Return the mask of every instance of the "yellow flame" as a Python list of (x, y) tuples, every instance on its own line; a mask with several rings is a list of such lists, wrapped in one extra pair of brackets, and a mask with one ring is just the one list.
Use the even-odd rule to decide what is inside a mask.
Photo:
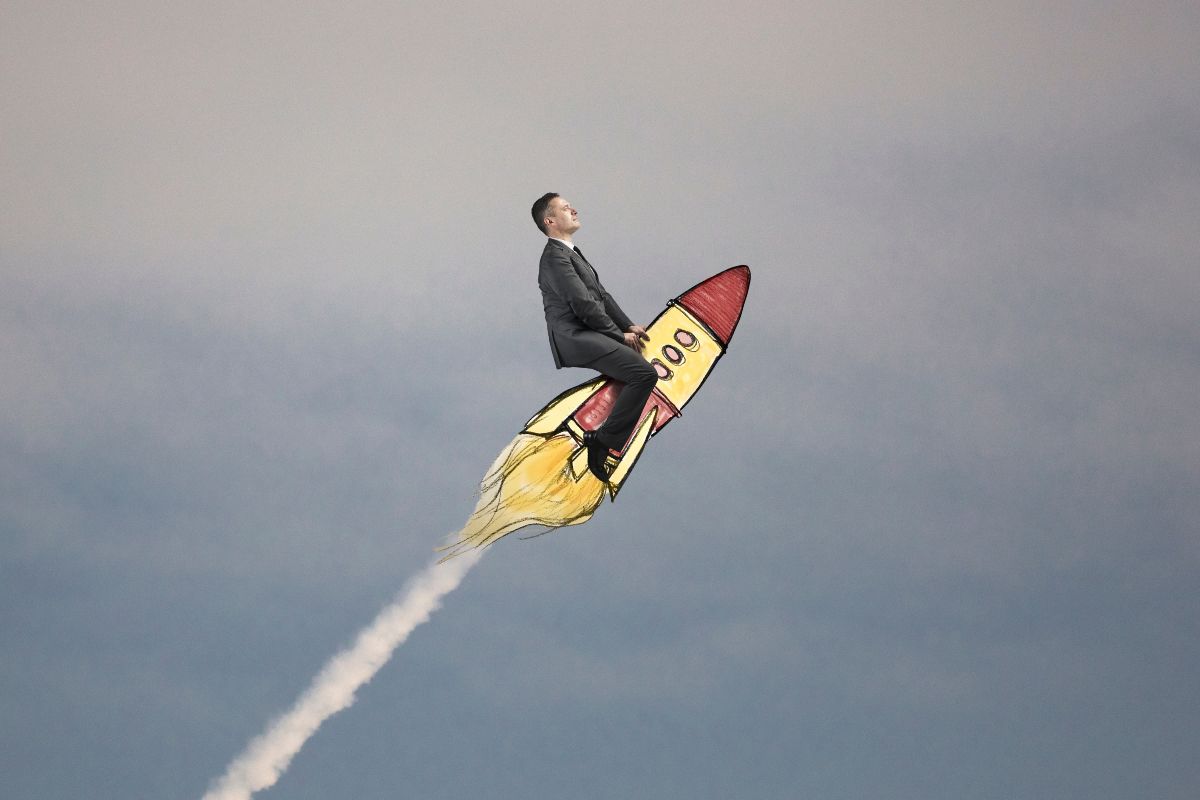
[(549, 437), (520, 433), (500, 454), (481, 483), (479, 500), (473, 513), (459, 533), (457, 540), (439, 549), (448, 552), (442, 562), (474, 548), (484, 547), (512, 532), (529, 525), (543, 525), (554, 528), (584, 523), (590, 518), (603, 499), (605, 485), (587, 472), (577, 479), (571, 473), (568, 461), (579, 445), (569, 433), (563, 432)]

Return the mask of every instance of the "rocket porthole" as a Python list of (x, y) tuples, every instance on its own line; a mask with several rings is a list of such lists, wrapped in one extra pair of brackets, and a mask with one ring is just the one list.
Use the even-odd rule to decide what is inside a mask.
[(675, 365), (683, 364), (684, 360), (683, 354), (675, 347), (671, 345), (666, 345), (662, 347), (662, 352), (666, 359)]
[(655, 370), (660, 380), (667, 380), (673, 375), (672, 371), (658, 359), (652, 359), (651, 364)]
[(695, 335), (688, 331), (681, 329), (677, 329), (674, 338), (677, 343), (686, 348), (694, 351), (698, 349), (698, 341)]

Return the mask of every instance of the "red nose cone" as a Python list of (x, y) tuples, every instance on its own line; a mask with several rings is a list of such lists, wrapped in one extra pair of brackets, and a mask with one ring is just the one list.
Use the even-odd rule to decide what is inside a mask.
[(730, 268), (701, 282), (681, 295), (676, 301), (709, 328), (723, 345), (727, 345), (731, 338), (740, 318), (750, 282), (750, 268), (744, 265)]

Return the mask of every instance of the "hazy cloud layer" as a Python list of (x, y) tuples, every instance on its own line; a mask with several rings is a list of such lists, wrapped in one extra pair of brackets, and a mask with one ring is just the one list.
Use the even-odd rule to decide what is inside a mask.
[(112, 4), (6, 3), (0, 14), (0, 580), (0, 769), (13, 796), (194, 797), (420, 567), (442, 535), (462, 524), (483, 471), (529, 413), (585, 372), (552, 370), (534, 279), (540, 241), (526, 209), (545, 190), (563, 191), (582, 212), (580, 242), (624, 307), (642, 321), (697, 280), (735, 263), (754, 268), (748, 308), (728, 356), (679, 424), (656, 439), (627, 490), (584, 528), (495, 546), (431, 625), (304, 749), (271, 797), (970, 797), (1192, 798), (1198, 784), (1200, 568), (1200, 239), (1194, 222), (1200, 202), (1200, 13), (1192, 3), (1009, 3), (973, 11), (958, 4), (608, 3), (604, 8), (463, 4), (416, 10), (388, 3)]

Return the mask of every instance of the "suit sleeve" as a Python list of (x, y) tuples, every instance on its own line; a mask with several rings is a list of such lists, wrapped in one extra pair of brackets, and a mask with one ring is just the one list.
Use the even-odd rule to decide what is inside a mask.
[(605, 303), (606, 312), (616, 325), (622, 331), (626, 331), (634, 324), (624, 312), (608, 292), (601, 287)]
[(542, 256), (546, 267), (545, 274), (550, 287), (555, 293), (565, 300), (577, 317), (589, 328), (622, 342), (624, 338), (622, 331), (609, 315), (605, 305), (593, 299), (566, 255), (551, 251)]

